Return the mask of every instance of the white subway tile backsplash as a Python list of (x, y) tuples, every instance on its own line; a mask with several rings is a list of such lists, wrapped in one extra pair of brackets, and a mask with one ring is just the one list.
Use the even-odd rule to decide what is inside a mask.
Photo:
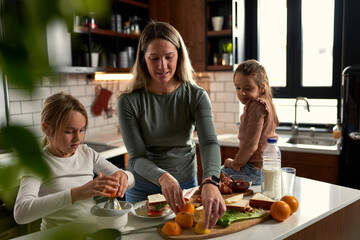
[(27, 91), (23, 89), (9, 89), (9, 101), (24, 101), (31, 100), (31, 94)]
[(64, 87), (52, 87), (51, 89), (51, 93), (52, 95), (60, 92), (69, 93), (70, 93), (70, 89), (69, 91), (70, 88), (66, 86), (62, 86)]
[(60, 75), (51, 75), (47, 76), (42, 76), (41, 79), (42, 85), (43, 87), (47, 87), (60, 86), (61, 81), (60, 79)]
[(85, 88), (86, 95), (95, 95), (95, 86), (92, 84), (88, 84), (90, 85), (86, 85)]
[(40, 138), (41, 138), (45, 135), (44, 134), (41, 129), (40, 126), (41, 125), (35, 125), (26, 127), (25, 128), (33, 133), (35, 137)]
[(221, 112), (223, 113), (219, 112), (215, 114), (216, 116), (216, 121), (219, 122), (230, 123), (234, 123), (234, 115), (236, 114), (231, 113)]
[(40, 100), (35, 100), (37, 101), (22, 101), (21, 104), (21, 112), (23, 113), (27, 113), (40, 112), (41, 110), (42, 105)]
[(70, 88), (70, 94), (74, 95), (75, 96), (85, 96), (86, 94), (85, 85), (80, 85), (82, 86), (74, 86)]
[(239, 104), (237, 103), (231, 103), (227, 102), (226, 104), (225, 102), (225, 112), (236, 113), (238, 114), (239, 112)]
[(9, 106), (10, 114), (10, 115), (21, 114), (21, 105), (19, 101), (15, 101), (17, 102), (10, 102)]
[(213, 92), (224, 92), (225, 86), (223, 82), (213, 82), (211, 83), (210, 84), (210, 91)]
[(215, 101), (220, 102), (234, 102), (235, 98), (235, 94), (234, 93), (222, 92), (216, 92), (215, 95)]
[(90, 112), (90, 108), (94, 102), (95, 98), (95, 96), (80, 96), (82, 97), (77, 97), (82, 104), (88, 109), (88, 115)]
[(226, 82), (231, 82), (233, 81), (233, 77), (234, 73), (232, 71), (228, 71), (226, 72), (215, 72), (214, 75), (215, 75), (214, 78), (217, 83), (217, 81)]
[(10, 115), (10, 125), (23, 126), (21, 127), (32, 126), (34, 124), (33, 121), (32, 114), (18, 114), (16, 115)]
[(41, 123), (41, 112), (37, 113), (33, 113), (33, 120), (34, 124), (40, 125)]
[(225, 103), (221, 102), (216, 102), (212, 103), (212, 111), (215, 112), (223, 112), (225, 108)]
[(51, 94), (51, 88), (49, 87), (37, 87), (39, 88), (35, 88), (35, 89), (31, 94), (31, 99), (34, 100), (41, 100), (46, 98), (50, 96)]
[(233, 81), (229, 82), (226, 82), (225, 85), (225, 91), (228, 92), (235, 92), (236, 94), (236, 92)]
[(69, 75), (61, 75), (61, 85), (64, 86), (64, 85), (68, 86), (71, 85), (69, 86), (74, 86), (78, 84), (78, 82), (77, 75), (71, 74), (67, 74)]

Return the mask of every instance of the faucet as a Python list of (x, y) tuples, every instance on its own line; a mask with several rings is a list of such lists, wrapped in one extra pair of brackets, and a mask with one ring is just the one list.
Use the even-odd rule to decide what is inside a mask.
[(297, 97), (295, 103), (295, 114), (294, 123), (292, 125), (292, 133), (293, 135), (297, 135), (298, 133), (297, 115), (297, 102), (300, 100), (304, 100), (306, 102), (306, 106), (309, 113), (310, 112), (310, 108), (309, 106), (308, 99), (305, 97)]

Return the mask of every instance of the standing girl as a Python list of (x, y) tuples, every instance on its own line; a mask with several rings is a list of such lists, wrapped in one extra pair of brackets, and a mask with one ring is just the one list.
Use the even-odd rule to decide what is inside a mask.
[(267, 138), (277, 138), (275, 130), (279, 123), (276, 113), (275, 107), (272, 101), (272, 95), (267, 74), (265, 68), (260, 63), (255, 60), (247, 60), (240, 64), (236, 70), (233, 79), (237, 96), (241, 103), (244, 104), (244, 111), (240, 118), (240, 124), (238, 137), (240, 142), (239, 145), (239, 150), (234, 159), (230, 158), (225, 159), (224, 165), (221, 170), (228, 175), (239, 174), (245, 174), (252, 178), (254, 185), (259, 185), (261, 181), (262, 155), (267, 143)]
[[(43, 151), (45, 160), (50, 170), (50, 177), (46, 179), (42, 179), (28, 174), (23, 176), (14, 208), (14, 216), (17, 223), (21, 224), (25, 224), (36, 220), (42, 217), (41, 230), (42, 230), (77, 220), (89, 216), (91, 207), (96, 204), (93, 196), (100, 196), (109, 197), (110, 194), (104, 192), (117, 192), (117, 196), (123, 197), (126, 190), (130, 188), (134, 185), (134, 178), (131, 172), (121, 170), (92, 149), (83, 144), (82, 145), (88, 121), (86, 110), (82, 104), (74, 97), (70, 95), (62, 93), (57, 93), (46, 99), (41, 114), (41, 126), (45, 136), (43, 142)], [(94, 179), (94, 172), (100, 175)], [(103, 177), (101, 173), (105, 173)]]

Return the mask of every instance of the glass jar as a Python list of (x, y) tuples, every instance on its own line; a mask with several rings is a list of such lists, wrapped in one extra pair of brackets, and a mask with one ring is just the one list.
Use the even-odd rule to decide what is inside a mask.
[(130, 34), (131, 33), (130, 30), (130, 22), (128, 21), (126, 22), (124, 22), (124, 26), (123, 31), (125, 34)]

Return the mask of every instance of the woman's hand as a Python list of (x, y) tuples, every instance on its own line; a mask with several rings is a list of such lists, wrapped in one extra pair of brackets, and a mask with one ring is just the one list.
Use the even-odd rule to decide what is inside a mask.
[(215, 225), (218, 219), (222, 217), (226, 211), (226, 208), (225, 204), (218, 187), (210, 183), (207, 183), (202, 185), (201, 196), (205, 212), (205, 220), (204, 225), (205, 229), (208, 228), (213, 228)]
[(121, 171), (117, 171), (119, 172), (116, 172), (112, 175), (118, 179), (118, 182), (119, 186), (117, 192), (117, 196), (122, 198), (124, 196), (126, 189), (127, 191), (128, 183), (128, 179), (127, 174)]
[(224, 167), (227, 168), (232, 168), (232, 162), (235, 161), (231, 158), (226, 158), (228, 159), (225, 159), (224, 163)]
[[(71, 190), (71, 194), (72, 202), (74, 203), (79, 200), (82, 200), (87, 199), (91, 197), (98, 196), (102, 196), (109, 197), (112, 195), (109, 193), (117, 191), (119, 187), (119, 181), (117, 177), (115, 176), (105, 175), (107, 176), (102, 176), (101, 172), (99, 172), (98, 176), (94, 179), (83, 185), (79, 187), (73, 188)], [(106, 189), (108, 193), (105, 192)]]
[(166, 199), (167, 202), (175, 214), (177, 214), (182, 204), (185, 204), (185, 199), (183, 198), (182, 191), (180, 185), (176, 179), (171, 175), (169, 173), (165, 173), (160, 176), (159, 181), (160, 186), (161, 184), (161, 189), (162, 193)]

